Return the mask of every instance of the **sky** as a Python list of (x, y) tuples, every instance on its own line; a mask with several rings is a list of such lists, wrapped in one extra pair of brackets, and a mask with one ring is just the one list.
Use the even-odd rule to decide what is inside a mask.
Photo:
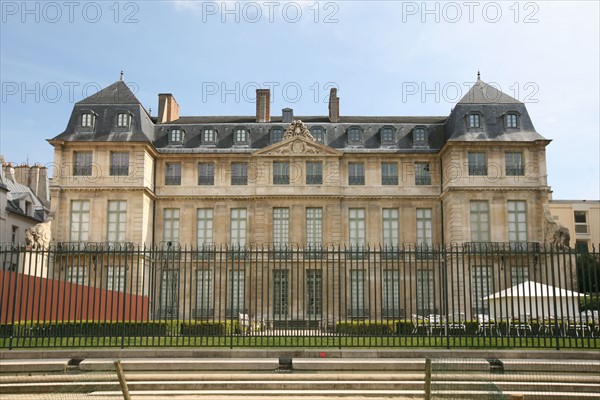
[(255, 88), (271, 88), (271, 115), (281, 115), (281, 108), (292, 107), (295, 115), (327, 115), (327, 96), (331, 87), (338, 87), (341, 115), (447, 116), (481, 71), (481, 79), (525, 103), (537, 131), (552, 142), (547, 147), (548, 180), (555, 199), (600, 200), (600, 10), (598, 1), (308, 1), (304, 2), (268, 1), (1, 1), (0, 42), (0, 152), (8, 162), (52, 165), (54, 148), (45, 141), (63, 132), (75, 103), (118, 80), (121, 72), (141, 103), (156, 116), (158, 93), (172, 93), (179, 103), (181, 115), (255, 115)]

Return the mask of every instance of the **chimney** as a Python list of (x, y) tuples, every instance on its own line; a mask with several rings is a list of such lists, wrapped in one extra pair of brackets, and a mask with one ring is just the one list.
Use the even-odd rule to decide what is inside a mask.
[(282, 109), (282, 122), (285, 123), (291, 123), (293, 119), (293, 109), (289, 108), (286, 108)]
[(340, 115), (339, 112), (339, 98), (337, 95), (337, 89), (335, 88), (331, 88), (330, 92), (329, 101), (329, 118), (330, 122), (339, 122)]
[(256, 122), (270, 122), (270, 89), (256, 89)]
[(30, 180), (31, 184), (29, 186), (41, 202), (45, 206), (49, 208), (50, 203), (49, 192), (48, 188), (49, 184), (47, 174), (47, 168), (37, 163), (30, 168), (29, 174), (31, 178)]
[(4, 170), (6, 179), (14, 183), (16, 183), (15, 176), (15, 170), (11, 163), (7, 163), (5, 164), (4, 165)]
[(158, 108), (158, 123), (167, 123), (179, 119), (179, 106), (172, 94), (164, 93), (159, 95)]

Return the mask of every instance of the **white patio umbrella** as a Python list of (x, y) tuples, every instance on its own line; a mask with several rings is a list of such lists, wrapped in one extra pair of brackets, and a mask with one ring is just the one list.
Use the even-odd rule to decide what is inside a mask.
[(573, 317), (579, 315), (579, 301), (580, 293), (531, 281), (527, 281), (485, 297), (483, 300), (489, 301), (489, 309), (491, 314), (496, 314), (496, 316), (518, 316), (528, 314), (533, 318), (542, 318), (552, 316), (559, 318), (565, 317)]

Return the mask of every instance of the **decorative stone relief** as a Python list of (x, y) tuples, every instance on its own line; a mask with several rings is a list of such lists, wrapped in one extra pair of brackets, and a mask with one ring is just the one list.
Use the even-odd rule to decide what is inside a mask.
[(569, 248), (570, 246), (570, 234), (569, 229), (560, 224), (554, 220), (549, 209), (549, 205), (544, 205), (545, 227), (545, 242), (557, 247), (562, 248), (566, 247)]
[(301, 120), (294, 120), (286, 130), (282, 139), (286, 140), (295, 137), (303, 137), (310, 140), (314, 141), (314, 138), (308, 129), (305, 125)]
[(33, 249), (40, 249), (47, 250), (49, 246), (51, 239), (51, 220), (45, 222), (39, 223), (25, 231), (26, 244)]

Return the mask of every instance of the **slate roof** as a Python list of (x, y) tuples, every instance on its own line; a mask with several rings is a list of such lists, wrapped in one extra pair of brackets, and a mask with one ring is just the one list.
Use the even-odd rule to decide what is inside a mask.
[[(524, 104), (479, 79), (456, 105), (449, 116), (341, 116), (339, 122), (331, 123), (327, 116), (293, 116), (305, 123), (308, 128), (321, 127), (325, 130), (325, 145), (348, 152), (410, 152), (426, 153), (439, 151), (447, 141), (511, 141), (516, 142), (545, 140), (534, 128)], [(123, 81), (117, 81), (99, 92), (75, 104), (72, 114), (65, 131), (51, 140), (100, 142), (107, 141), (152, 143), (160, 153), (217, 153), (232, 152), (247, 153), (271, 145), (270, 132), (273, 127), (287, 127), (280, 116), (272, 116), (269, 123), (256, 123), (256, 116), (181, 116), (176, 120), (158, 125), (155, 118), (151, 117)], [(79, 129), (79, 118), (84, 111), (96, 113), (96, 126), (92, 133)], [(428, 135), (428, 147), (413, 147), (412, 134), (416, 126), (424, 126)], [(362, 129), (364, 140), (360, 146), (348, 145), (347, 134), (350, 126), (358, 126)], [(236, 146), (233, 141), (234, 130), (242, 126), (249, 131), (250, 138), (248, 146)], [(124, 130), (116, 128), (116, 114), (126, 111), (132, 114), (131, 129)], [(475, 130), (467, 129), (466, 118), (471, 111), (481, 113), (483, 123), (481, 129)], [(396, 139), (392, 145), (381, 143), (380, 134), (382, 126), (391, 126), (395, 129)], [(508, 111), (519, 114), (519, 124), (517, 129), (505, 129), (502, 118)], [(205, 145), (202, 141), (202, 131), (209, 127), (217, 131), (217, 144)], [(168, 135), (173, 128), (184, 130), (184, 142), (180, 145), (169, 144)]]
[(497, 88), (484, 82), (480, 78), (476, 82), (457, 104), (522, 104), (521, 102), (504, 93)]
[[(4, 186), (8, 189), (7, 198), (7, 205), (6, 209), (11, 212), (23, 215), (32, 218), (41, 222), (44, 220), (44, 212), (47, 211), (40, 200), (28, 186), (17, 183), (0, 175), (0, 185)], [(24, 210), (19, 205), (19, 200), (25, 199), (29, 197), (32, 201), (33, 211), (33, 216), (27, 216)]]

